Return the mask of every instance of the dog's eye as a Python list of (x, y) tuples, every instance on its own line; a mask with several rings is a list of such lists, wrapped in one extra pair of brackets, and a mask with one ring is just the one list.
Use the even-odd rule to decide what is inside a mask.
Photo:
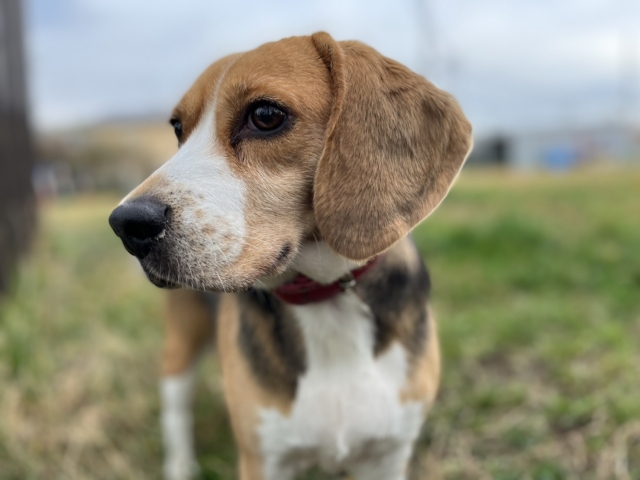
[(262, 131), (272, 131), (283, 125), (287, 117), (287, 114), (276, 106), (269, 104), (263, 104), (257, 106), (250, 112), (248, 124), (249, 128)]
[(288, 108), (272, 100), (262, 98), (254, 101), (253, 103), (249, 104), (238, 119), (234, 129), (231, 131), (230, 142), (235, 149), (244, 139), (267, 139), (274, 138), (288, 131), (293, 125), (295, 121), (295, 116), (289, 112)]
[(169, 123), (173, 126), (175, 134), (179, 142), (181, 141), (183, 133), (182, 128), (182, 124), (178, 118), (172, 117)]

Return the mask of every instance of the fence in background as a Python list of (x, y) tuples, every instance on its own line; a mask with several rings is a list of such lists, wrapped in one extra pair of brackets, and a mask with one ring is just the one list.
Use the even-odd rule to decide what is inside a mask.
[(35, 204), (31, 184), (31, 174), (34, 155), (31, 145), (27, 114), (27, 107), (23, 34), (22, 7), (20, 0), (0, 0), (0, 294), (6, 291), (12, 271), (18, 259), (28, 246), (35, 221)]

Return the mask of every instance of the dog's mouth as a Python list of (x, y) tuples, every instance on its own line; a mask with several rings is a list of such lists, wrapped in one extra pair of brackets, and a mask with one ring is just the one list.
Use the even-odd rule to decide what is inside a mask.
[(155, 242), (143, 258), (138, 257), (141, 266), (150, 282), (159, 288), (168, 289), (186, 288), (203, 291), (216, 292), (226, 292), (243, 290), (246, 285), (229, 275), (229, 271), (220, 265), (220, 258), (213, 257), (188, 245), (179, 245), (187, 243), (169, 229), (162, 239)]
[(178, 262), (175, 257), (169, 256), (153, 250), (147, 257), (139, 261), (144, 272), (151, 283), (157, 287), (167, 289), (187, 288), (196, 290), (212, 292), (238, 292), (245, 291), (251, 288), (259, 278), (271, 277), (281, 273), (289, 262), (292, 251), (291, 244), (286, 244), (276, 256), (267, 260), (264, 265), (251, 269), (252, 273), (246, 272), (240, 278), (227, 272), (219, 271), (214, 267), (205, 272), (199, 269), (194, 265), (189, 266)]

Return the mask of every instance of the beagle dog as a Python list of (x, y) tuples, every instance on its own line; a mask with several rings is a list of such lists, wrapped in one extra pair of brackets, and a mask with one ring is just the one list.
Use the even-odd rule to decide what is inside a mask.
[(337, 42), (323, 31), (311, 36), (287, 38), (244, 53), (226, 56), (209, 67), (180, 101), (171, 119), (180, 147), (176, 155), (127, 196), (110, 216), (110, 223), (129, 253), (136, 255), (152, 284), (170, 289), (161, 389), (166, 479), (189, 479), (197, 470), (191, 433), (192, 419), (189, 409), (196, 359), (214, 341), (220, 361), (225, 397), (239, 451), (239, 477), (243, 480), (290, 480), (312, 467), (361, 480), (405, 480), (412, 447), (437, 391), (441, 366), (435, 322), (428, 309), (430, 280), (421, 258), (407, 234), (441, 203), (471, 150), (471, 126), (454, 99), (417, 74), (358, 41)]

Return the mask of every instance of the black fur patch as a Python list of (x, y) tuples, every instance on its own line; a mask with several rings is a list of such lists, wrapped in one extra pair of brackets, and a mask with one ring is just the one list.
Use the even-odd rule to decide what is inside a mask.
[(248, 359), (252, 370), (258, 381), (266, 388), (286, 394), (290, 398), (294, 398), (296, 393), (298, 378), (306, 371), (306, 360), (303, 340), (297, 324), (285, 305), (272, 294), (261, 290), (252, 289), (240, 295), (240, 316), (239, 343), (241, 349)]
[(420, 355), (425, 347), (428, 333), (427, 323), (428, 319), (427, 307), (431, 284), (428, 272), (417, 252), (413, 258), (401, 257), (390, 251), (371, 272), (363, 277), (356, 288), (358, 293), (370, 308), (374, 316), (376, 331), (375, 354), (381, 354), (393, 340), (399, 340), (413, 357)]
[(290, 254), (292, 249), (291, 244), (287, 243), (282, 247), (282, 248), (277, 258), (276, 259), (276, 263), (280, 263), (286, 259)]

